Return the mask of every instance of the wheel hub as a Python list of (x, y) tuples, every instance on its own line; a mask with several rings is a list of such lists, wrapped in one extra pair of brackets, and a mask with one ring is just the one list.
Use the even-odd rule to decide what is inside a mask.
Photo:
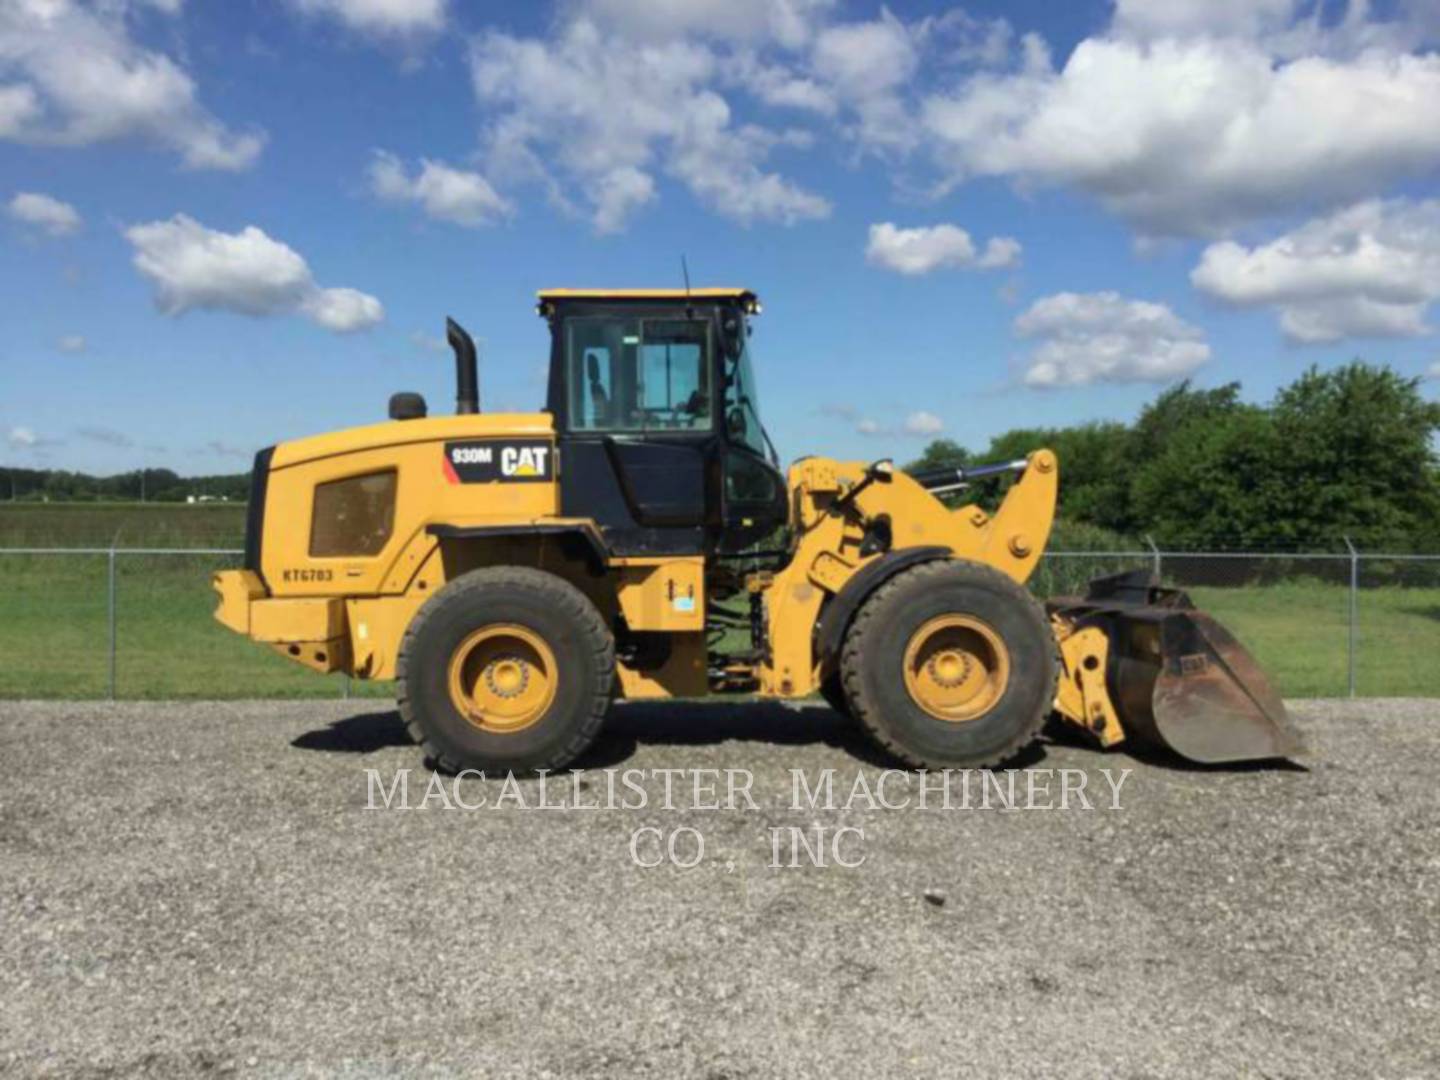
[(529, 667), (523, 659), (515, 656), (503, 656), (486, 665), (484, 675), (488, 687), (491, 693), (501, 698), (512, 699), (522, 694), (526, 689), (529, 679)]
[(930, 619), (911, 635), (903, 660), (905, 686), (913, 701), (932, 716), (943, 721), (956, 723), (976, 720), (988, 713), (1001, 699), (1009, 682), (1010, 666), (1009, 652), (999, 635), (988, 623), (972, 615), (950, 614)]
[(528, 728), (543, 718), (554, 699), (558, 682), (558, 668), (552, 651), (542, 637), (531, 629), (514, 624), (490, 624), (471, 632), (452, 652), (447, 679), (451, 700), (456, 710), (473, 725), (487, 732), (509, 734)]
[(947, 689), (962, 685), (972, 672), (974, 664), (972, 657), (968, 653), (952, 650), (945, 650), (934, 653), (928, 662), (929, 675), (938, 685)]

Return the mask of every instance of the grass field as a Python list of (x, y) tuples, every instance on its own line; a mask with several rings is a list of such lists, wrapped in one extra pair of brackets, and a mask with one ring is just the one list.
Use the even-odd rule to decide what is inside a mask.
[[(320, 676), (225, 630), (211, 618), (216, 599), (209, 585), (212, 572), (237, 564), (234, 556), (156, 556), (120, 554), (116, 562), (116, 695), (129, 698), (335, 697), (346, 690), (341, 676)], [(15, 556), (0, 554), (0, 656), (0, 697), (86, 698), (106, 696), (109, 687), (107, 558), (103, 556)], [(119, 548), (238, 548), (243, 546), (245, 508), (237, 505), (113, 504), (20, 504), (0, 509), (0, 547), (108, 547), (113, 540)], [(390, 697), (391, 686), (353, 681), (352, 694)]]
[[(345, 687), (339, 676), (322, 677), (226, 631), (212, 620), (211, 573), (236, 562), (234, 557), (169, 557), (122, 554), (116, 558), (117, 694), (129, 698), (337, 697)], [(94, 698), (108, 693), (108, 624), (107, 559), (103, 556), (19, 556), (0, 554), (0, 698)], [(1191, 596), (1245, 642), (1287, 697), (1343, 696), (1347, 691), (1348, 592), (1344, 586), (1304, 579), (1258, 586), (1190, 588)], [(118, 532), (120, 547), (239, 547), (243, 539), (243, 508), (234, 506), (50, 505), (0, 509), (0, 546), (106, 546)], [(1357, 689), (1362, 696), (1440, 696), (1440, 587), (1363, 587), (1359, 594)], [(1065, 574), (1042, 574), (1036, 582), (1071, 589), (1071, 578), (1121, 568), (1096, 559), (1092, 565), (1069, 564)], [(391, 696), (391, 686), (354, 681), (350, 689), (357, 695)]]
[(0, 505), (0, 547), (109, 547), (112, 542), (118, 547), (240, 548), (244, 542), (245, 507), (240, 504), (72, 503), (17, 503)]

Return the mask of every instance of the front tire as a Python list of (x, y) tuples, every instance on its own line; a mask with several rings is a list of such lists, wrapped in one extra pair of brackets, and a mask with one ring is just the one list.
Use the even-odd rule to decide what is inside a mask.
[(450, 582), (425, 603), (404, 635), (397, 663), (400, 711), (410, 735), (442, 770), (528, 773), (565, 767), (587, 748), (601, 728), (609, 704), (615, 665), (613, 636), (591, 601), (571, 584), (551, 574), (525, 567), (492, 567), (469, 572)]
[(1053, 705), (1059, 672), (1055, 641), (1043, 611), (1027, 589), (993, 568), (966, 560), (945, 559), (916, 565), (886, 582), (863, 604), (845, 638), (840, 667), (847, 698), (857, 719), (887, 751), (914, 768), (964, 768), (992, 766), (1011, 758), (1036, 738)]

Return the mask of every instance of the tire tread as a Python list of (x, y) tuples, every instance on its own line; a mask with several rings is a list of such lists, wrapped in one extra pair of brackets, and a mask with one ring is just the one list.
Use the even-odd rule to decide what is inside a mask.
[[(862, 605), (852, 621), (842, 645), (839, 669), (847, 700), (854, 716), (881, 747), (899, 760), (914, 768), (930, 767), (934, 764), (917, 755), (898, 740), (882, 721), (877, 703), (871, 700), (864, 687), (863, 673), (879, 617), (893, 601), (896, 594), (920, 580), (933, 579), (937, 585), (943, 577), (955, 575), (958, 567), (976, 583), (987, 583), (1013, 595), (1017, 601), (1030, 606), (1037, 618), (1049, 626), (1043, 606), (1026, 588), (998, 570), (985, 564), (967, 560), (943, 558), (921, 563), (898, 573), (879, 587)], [(1051, 710), (1048, 706), (1039, 709), (1022, 724), (1003, 747), (968, 766), (975, 768), (990, 768), (1014, 757), (1037, 738)], [(1053, 687), (1047, 701), (1052, 701), (1060, 670), (1060, 648), (1051, 635), (1049, 671), (1040, 674)]]
[(425, 731), (408, 695), (408, 675), (415, 643), (424, 632), (428, 620), (442, 606), (454, 602), (457, 596), (472, 595), (479, 604), (486, 590), (497, 585), (520, 585), (534, 589), (558, 610), (565, 612), (589, 644), (599, 675), (596, 688), (573, 735), (540, 762), (532, 763), (526, 771), (549, 771), (565, 767), (587, 749), (601, 729), (609, 708), (616, 663), (613, 634), (593, 603), (574, 585), (551, 573), (530, 567), (507, 565), (472, 570), (448, 582), (424, 603), (403, 634), (396, 665), (397, 705), (409, 737), (421, 747), (426, 756), (445, 772), (458, 772), (463, 764), (447, 757)]

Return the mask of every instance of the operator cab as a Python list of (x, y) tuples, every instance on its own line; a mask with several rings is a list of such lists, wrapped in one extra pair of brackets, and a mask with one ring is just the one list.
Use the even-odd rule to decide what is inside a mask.
[(753, 293), (736, 289), (622, 291), (553, 290), (541, 293), (538, 309), (551, 327), (552, 347), (547, 407), (554, 416), (560, 444), (561, 515), (595, 519), (613, 553), (623, 556), (698, 554), (739, 550), (785, 526), (788, 516), (786, 488), (775, 452), (761, 422), (749, 348), (749, 320), (761, 310)]

